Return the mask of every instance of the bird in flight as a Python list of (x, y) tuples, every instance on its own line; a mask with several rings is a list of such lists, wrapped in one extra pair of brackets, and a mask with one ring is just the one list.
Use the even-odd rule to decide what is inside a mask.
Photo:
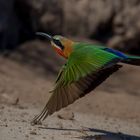
[(41, 32), (37, 32), (36, 34), (40, 36), (42, 36), (46, 38), (50, 41), (51, 45), (57, 53), (63, 57), (67, 60), (66, 64), (62, 66), (62, 67), (55, 82), (55, 86), (51, 92), (52, 94), (49, 100), (40, 114), (33, 119), (32, 124), (37, 124), (44, 120), (47, 116), (52, 114), (57, 111), (71, 104), (78, 99), (84, 96), (94, 89), (104, 81), (112, 74), (117, 71), (122, 67), (122, 63), (126, 63), (128, 64), (140, 66), (140, 57), (127, 55), (119, 51), (100, 45), (95, 45), (90, 43), (76, 42), (73, 41), (65, 37), (59, 35), (51, 36), (45, 33)]

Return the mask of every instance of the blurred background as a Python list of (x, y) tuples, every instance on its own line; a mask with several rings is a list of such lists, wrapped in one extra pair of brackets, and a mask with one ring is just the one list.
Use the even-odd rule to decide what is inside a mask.
[[(64, 35), (77, 41), (93, 42), (105, 44), (106, 46), (114, 48), (133, 55), (140, 55), (140, 0), (65, 0), (0, 0), (0, 104), (12, 105), (18, 104), (21, 106), (28, 103), (28, 108), (38, 108), (38, 113), (44, 105), (48, 99), (49, 94), (48, 91), (52, 89), (55, 78), (61, 66), (65, 63), (64, 59), (59, 57), (53, 50), (48, 42), (37, 40), (33, 34), (37, 31), (42, 31), (53, 35), (58, 34)], [(117, 118), (140, 124), (140, 67), (126, 65), (121, 70), (113, 75), (103, 84), (90, 94), (68, 107), (70, 111), (104, 116)]]
[(10, 49), (14, 48), (19, 44), (29, 40), (29, 39), (33, 39), (33, 35), (34, 31), (45, 31), (52, 34), (61, 34), (67, 36), (69, 35), (73, 37), (81, 37), (99, 41), (100, 42), (105, 43), (109, 46), (117, 48), (124, 51), (132, 53), (139, 54), (139, 48), (140, 40), (139, 42), (140, 28), (140, 20), (139, 16), (140, 8), (139, 0), (119, 0), (115, 1), (111, 0), (98, 0), (100, 1), (94, 0), (90, 1), (80, 0), (77, 1), (73, 0), (69, 1), (63, 0), (58, 1), (56, 0), (33, 0), (29, 1), (25, 0), (0, 0), (0, 18), (1, 16), (0, 25), (0, 37), (1, 49), (6, 49), (6, 48)]

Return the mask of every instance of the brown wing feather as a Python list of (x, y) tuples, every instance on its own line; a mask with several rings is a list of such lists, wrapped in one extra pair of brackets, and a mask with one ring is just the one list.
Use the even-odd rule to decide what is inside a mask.
[[(80, 97), (84, 96), (85, 95), (96, 88), (98, 86), (107, 79), (110, 75), (119, 70), (119, 68), (123, 67), (122, 66), (117, 64), (115, 65), (114, 65), (111, 67), (109, 67), (105, 69), (100, 70), (99, 72), (95, 74), (96, 73), (92, 74), (91, 74), (82, 79), (81, 80), (80, 82), (87, 80), (88, 82), (90, 78), (90, 82), (89, 85), (88, 83), (86, 88), (83, 93), (83, 95), (82, 93)], [(92, 81), (91, 79), (92, 77)]]
[[(87, 76), (80, 79), (78, 81), (73, 83), (69, 85), (67, 85), (63, 87), (58, 87), (52, 91), (53, 93), (53, 94), (49, 101), (43, 110), (40, 115), (39, 115), (33, 119), (33, 123), (36, 124), (40, 122), (40, 121), (45, 119), (48, 115), (50, 115), (56, 111), (57, 111), (64, 107), (68, 106), (68, 105), (73, 103), (77, 99), (82, 97), (88, 93), (92, 90), (94, 89), (109, 77), (110, 75), (118, 70), (119, 70), (119, 68), (123, 66), (117, 64), (112, 66), (111, 66), (101, 70), (96, 73), (95, 72), (88, 75)], [(59, 79), (61, 74), (62, 76), (63, 71), (62, 72), (59, 76)]]

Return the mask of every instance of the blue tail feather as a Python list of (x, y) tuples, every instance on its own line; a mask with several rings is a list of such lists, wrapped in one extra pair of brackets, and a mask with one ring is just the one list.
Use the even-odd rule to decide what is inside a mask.
[(119, 51), (109, 48), (105, 48), (106, 51), (114, 54), (122, 58), (127, 59), (128, 58), (127, 55), (126, 55), (123, 53)]
[(109, 48), (105, 48), (104, 50), (106, 50), (106, 51), (114, 54), (123, 59), (122, 60), (121, 62), (129, 64), (134, 65), (140, 66), (140, 57), (138, 56), (133, 56), (127, 55), (119, 51)]

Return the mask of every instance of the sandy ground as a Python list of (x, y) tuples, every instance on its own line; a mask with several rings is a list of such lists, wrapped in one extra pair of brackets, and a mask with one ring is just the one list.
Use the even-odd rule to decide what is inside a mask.
[(88, 139), (89, 140), (99, 139), (104, 140), (108, 139), (113, 140), (127, 140), (131, 139), (138, 140), (140, 139), (139, 134), (140, 136), (140, 125), (138, 124), (118, 119), (111, 118), (111, 117), (107, 118), (103, 116), (98, 116), (91, 114), (86, 114), (75, 112), (74, 115), (74, 119), (72, 120), (68, 120), (58, 119), (57, 115), (56, 114), (50, 117), (45, 121), (44, 120), (43, 125), (37, 126), (31, 126), (30, 124), (30, 120), (34, 114), (35, 115), (38, 111), (39, 110), (23, 107), (21, 110), (21, 107), (12, 107), (2, 106), (1, 113), (0, 132), (1, 140), (33, 140), (72, 140), (82, 139), (84, 140)]
[(0, 127), (0, 140), (52, 140), (76, 140), (74, 139), (93, 140), (140, 140), (140, 89), (139, 85), (140, 81), (140, 68), (126, 65), (123, 69), (116, 73), (103, 84), (91, 93), (73, 104), (49, 117), (39, 126), (32, 126), (30, 122), (34, 116), (40, 112), (50, 95), (48, 91), (52, 89), (54, 80), (57, 72), (63, 61), (56, 57), (51, 49), (47, 50), (46, 49), (43, 44), (41, 44), (42, 48), (38, 47), (40, 43), (36, 42), (27, 44), (21, 48), (18, 52), (13, 53), (8, 57), (0, 57)]

